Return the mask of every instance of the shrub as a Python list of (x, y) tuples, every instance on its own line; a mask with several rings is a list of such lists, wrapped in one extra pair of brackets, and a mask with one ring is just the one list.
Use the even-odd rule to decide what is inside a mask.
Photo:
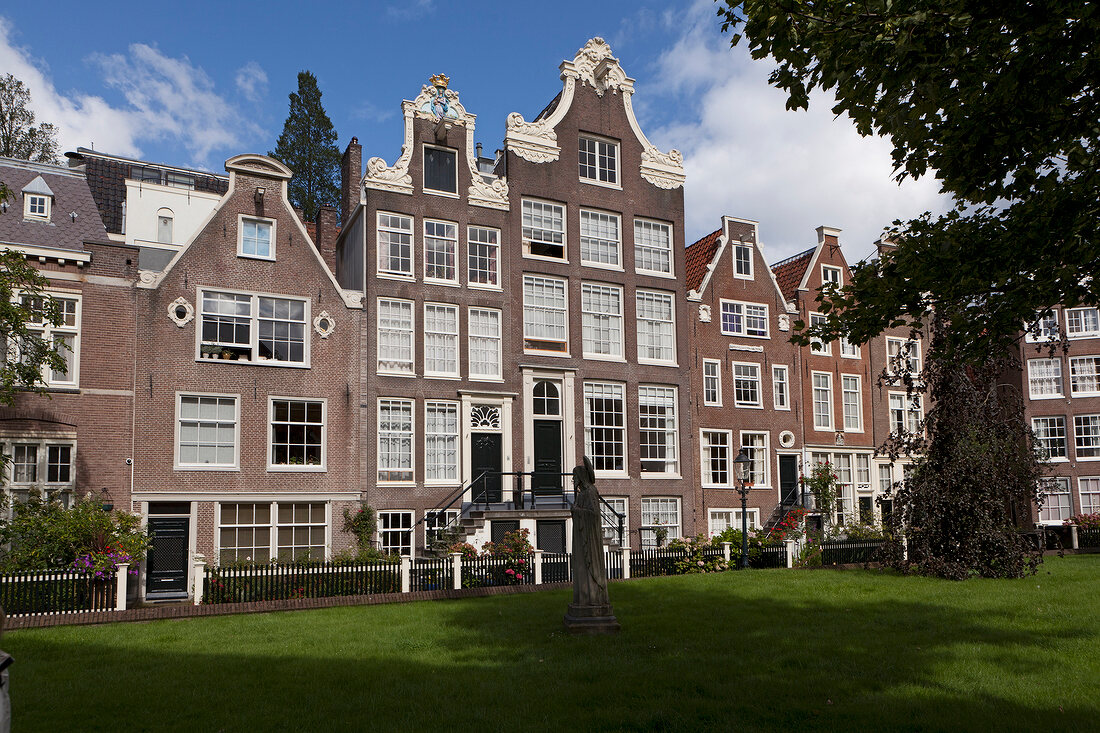
[(713, 540), (707, 538), (703, 533), (693, 538), (674, 538), (669, 545), (669, 549), (685, 551), (685, 557), (676, 561), (675, 566), (676, 574), (695, 574), (724, 571), (729, 569), (729, 565), (722, 556), (705, 556), (703, 550), (708, 547), (714, 546)]
[(346, 533), (352, 534), (356, 539), (356, 543), (361, 552), (373, 548), (373, 540), (377, 527), (377, 520), (375, 510), (368, 505), (364, 503), (360, 509), (353, 513), (345, 508), (343, 513), (344, 519), (342, 530)]
[(503, 569), (500, 573), (500, 579), (505, 584), (515, 584), (522, 583), (526, 574), (532, 572), (528, 565), (528, 558), (533, 549), (529, 539), (529, 530), (524, 529), (507, 532), (498, 543), (488, 542), (483, 545), (483, 554), (491, 557), (504, 559)]
[(1064, 525), (1075, 525), (1084, 529), (1100, 529), (1100, 513), (1093, 513), (1087, 514), (1083, 513), (1079, 513), (1064, 521)]
[(873, 522), (859, 523), (847, 526), (844, 531), (848, 539), (857, 541), (870, 540), (882, 540), (887, 538), (887, 534), (882, 527)]

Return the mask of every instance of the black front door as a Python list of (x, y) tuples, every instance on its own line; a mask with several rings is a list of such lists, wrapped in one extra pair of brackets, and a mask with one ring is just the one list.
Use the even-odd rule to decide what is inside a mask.
[(779, 472), (781, 503), (789, 506), (797, 503), (799, 496), (798, 465), (798, 457), (791, 455), (782, 455), (778, 456), (779, 464)]
[(562, 494), (562, 442), (560, 421), (550, 420), (533, 420), (534, 440), (534, 474), (531, 482), (532, 492), (535, 496), (558, 495)]
[(476, 503), (488, 502), (493, 503), (502, 501), (502, 435), (495, 433), (474, 433), (471, 438), (472, 443), (471, 458), (471, 479), (473, 480), (471, 500)]
[(536, 524), (536, 548), (551, 553), (564, 554), (566, 550), (565, 529), (565, 520), (538, 520)]
[(160, 594), (186, 594), (188, 590), (187, 585), (187, 574), (189, 519), (185, 518), (150, 517), (148, 524), (153, 540), (147, 554), (147, 595)]

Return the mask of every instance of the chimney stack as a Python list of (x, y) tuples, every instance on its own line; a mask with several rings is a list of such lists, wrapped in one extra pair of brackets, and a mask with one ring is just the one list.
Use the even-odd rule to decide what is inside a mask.
[[(353, 136), (342, 157), (341, 168), (341, 224), (346, 224), (350, 218), (355, 208), (360, 202), (360, 193), (359, 189), (362, 179), (362, 148), (357, 138)], [(318, 223), (320, 225), (320, 214)]]
[(334, 207), (323, 205), (319, 207), (316, 223), (315, 243), (319, 252), (326, 264), (335, 275), (336, 269), (336, 243), (341, 227), (338, 210)]

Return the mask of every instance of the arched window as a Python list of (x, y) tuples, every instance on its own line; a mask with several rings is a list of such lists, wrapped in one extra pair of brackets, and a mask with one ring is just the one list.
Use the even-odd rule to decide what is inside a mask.
[(166, 208), (162, 208), (158, 210), (157, 233), (157, 243), (173, 243), (173, 213), (171, 209)]
[(553, 416), (557, 416), (561, 414), (560, 409), (560, 401), (558, 388), (553, 382), (545, 381), (539, 381), (534, 385), (533, 392), (533, 410), (535, 415)]

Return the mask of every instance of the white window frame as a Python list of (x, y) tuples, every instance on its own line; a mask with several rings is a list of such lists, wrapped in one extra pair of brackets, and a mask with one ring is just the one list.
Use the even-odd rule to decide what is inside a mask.
[[(1065, 310), (1066, 331), (1069, 339), (1094, 338), (1100, 335), (1100, 310), (1096, 307), (1079, 307)], [(1080, 327), (1075, 328), (1074, 321), (1080, 321)], [(1087, 321), (1092, 321), (1093, 327), (1088, 327)]]
[[(311, 560), (327, 560), (331, 553), (331, 503), (311, 498), (285, 499), (281, 501), (259, 501), (244, 494), (228, 501), (215, 502), (215, 517), (216, 531), (215, 554), (221, 562), (222, 552), (231, 551), (237, 554), (237, 542), (230, 551), (222, 544), (221, 537), (223, 529), (235, 529), (267, 530), (268, 542), (266, 546), (256, 544), (254, 536), (249, 550), (267, 549), (268, 558), (245, 557), (259, 563), (274, 561), (291, 562), (301, 559), (300, 553), (309, 553), (315, 547), (320, 547), (320, 556), (311, 556)], [(229, 506), (237, 507), (241, 505), (253, 505), (253, 521), (249, 523), (223, 523), (223, 508)], [(319, 544), (295, 545), (293, 529), (307, 528), (310, 541), (315, 538), (314, 532), (320, 529), (320, 540)], [(266, 507), (268, 512), (268, 522), (256, 522), (255, 517), (255, 507)], [(304, 522), (294, 519), (295, 506), (306, 506), (308, 515)], [(280, 541), (280, 531), (284, 529), (290, 529), (291, 543), (284, 546)], [(290, 520), (285, 522), (280, 519), (280, 509), (290, 506)], [(320, 517), (314, 515), (315, 507), (319, 507)], [(235, 562), (240, 558), (234, 557), (226, 562)], [(234, 513), (239, 519), (239, 507)]]
[[(580, 254), (581, 263), (585, 266), (618, 271), (623, 271), (621, 216), (615, 213), (593, 209), (581, 208), (579, 212), (579, 232)], [(586, 257), (586, 240), (593, 240), (599, 245), (613, 245), (614, 262), (604, 262)], [(586, 234), (586, 221), (599, 221), (604, 220), (613, 223), (615, 238), (611, 239), (604, 236), (596, 236), (590, 231)]]
[[(664, 527), (668, 529), (666, 543), (681, 536), (683, 520), (680, 501), (680, 497), (641, 497), (641, 517), (640, 538), (641, 548), (656, 547), (656, 536), (655, 531), (657, 527)], [(662, 522), (661, 517), (675, 513), (676, 524)], [(646, 521), (652, 519), (655, 514), (658, 521)], [(673, 507), (671, 512), (665, 507)]]
[[(272, 366), (306, 369), (311, 367), (311, 308), (312, 304), (309, 298), (282, 294), (199, 287), (197, 291), (198, 326), (196, 330), (196, 360), (203, 360), (202, 346), (208, 345), (234, 349), (246, 349), (250, 352), (247, 359), (232, 360), (227, 363)], [(260, 321), (284, 321), (276, 318), (260, 318), (260, 300), (264, 298), (297, 302), (303, 305), (303, 317), (301, 321), (293, 321), (302, 325), (302, 338), (303, 358), (301, 362), (259, 358)], [(219, 341), (205, 342), (203, 338), (204, 325), (206, 318), (224, 314), (207, 313), (205, 309), (204, 294), (219, 294), (237, 297), (241, 296), (249, 298), (249, 344)], [(245, 316), (233, 316), (240, 319)]]
[(859, 345), (853, 344), (845, 337), (843, 336), (838, 339), (839, 345), (839, 353), (842, 358), (855, 359), (861, 359), (861, 350)]
[[(459, 402), (436, 400), (426, 400), (424, 404), (424, 484), (436, 486), (458, 486), (461, 481), (460, 469), (462, 461), (460, 437), (461, 433), (461, 407)], [(454, 432), (444, 430), (429, 432), (431, 424), (430, 414), (433, 410), (450, 412), (454, 419)], [(449, 463), (441, 459), (439, 452), (433, 456), (432, 449), (433, 441), (445, 446), (441, 441), (449, 441), (453, 443), (453, 462)], [(441, 469), (451, 475), (441, 477), (430, 477), (430, 472)]]
[[(1085, 414), (1083, 415), (1074, 415), (1074, 435), (1075, 457), (1077, 461), (1100, 461), (1100, 414)], [(1084, 424), (1096, 429), (1090, 429), (1088, 433), (1084, 433), (1079, 429)], [(1096, 455), (1082, 455), (1083, 451), (1094, 451)], [(1084, 440), (1092, 444), (1085, 445)]]
[[(638, 288), (635, 294), (637, 353), (638, 363), (673, 366), (677, 365), (676, 303), (675, 294), (671, 292)], [(643, 302), (646, 298), (654, 303), (661, 301), (668, 302), (668, 318), (643, 318)], [(644, 355), (643, 351), (652, 351), (656, 349), (660, 352), (669, 352), (672, 358), (666, 359)], [(661, 331), (667, 328), (667, 333)]]
[[(37, 435), (29, 435), (12, 434), (0, 437), (0, 449), (8, 458), (0, 476), (8, 490), (25, 490), (32, 486), (43, 486), (49, 494), (56, 492), (71, 492), (75, 489), (77, 444), (75, 439), (62, 437), (44, 437)], [(50, 481), (49, 476), (50, 461), (49, 456), (50, 450), (56, 448), (67, 448), (69, 452), (68, 472), (70, 477), (65, 481)], [(29, 448), (35, 449), (34, 476), (31, 480), (17, 480), (15, 459), (16, 448)]]
[[(433, 219), (424, 219), (422, 223), (424, 283), (451, 285), (459, 285), (459, 271), (458, 256), (459, 244), (458, 223), (450, 221)], [(450, 257), (451, 263), (449, 267), (453, 276), (449, 278), (429, 275), (429, 268), (447, 267), (446, 263), (438, 265), (429, 262), (429, 240), (450, 244)], [(442, 227), (448, 231), (453, 231), (453, 238), (428, 233), (429, 226)], [(439, 254), (439, 250), (433, 249), (430, 253)], [(441, 253), (445, 256), (448, 254), (445, 248)]]
[[(568, 279), (530, 274), (524, 274), (522, 283), (523, 291), (523, 327), (524, 353), (535, 353), (565, 357), (569, 357), (569, 315), (568, 311), (569, 295), (569, 283)], [(541, 338), (533, 337), (528, 331), (529, 325), (547, 325), (545, 324), (536, 324), (528, 318), (528, 313), (560, 313), (563, 320), (561, 327), (564, 340)], [(536, 305), (528, 302), (528, 284), (533, 286), (538, 283), (554, 283), (555, 290), (560, 288), (561, 295), (560, 306), (556, 304), (552, 307)], [(549, 349), (544, 349), (528, 346), (528, 341), (562, 345), (561, 350)]]
[[(811, 393), (812, 411), (814, 423), (814, 429), (820, 431), (833, 431), (834, 416), (832, 392), (832, 374), (828, 372), (812, 371), (811, 376)], [(818, 410), (818, 393), (820, 389), (825, 392), (828, 422), (818, 420), (822, 416)], [(818, 377), (824, 378), (824, 384), (819, 386)]]
[[(429, 510), (424, 512), (424, 547), (429, 548), (436, 539), (432, 534), (442, 531), (456, 523), (460, 510), (454, 509), (433, 511)], [(440, 527), (439, 522), (442, 517), (443, 523)]]
[[(1033, 400), (1055, 399), (1064, 397), (1065, 387), (1061, 358), (1057, 357), (1051, 358), (1027, 359), (1029, 398)], [(1048, 392), (1044, 390), (1044, 385), (1053, 384), (1050, 380), (1057, 378), (1056, 391)], [(1057, 374), (1044, 374), (1038, 373), (1046, 366), (1056, 367)]]
[[(42, 364), (41, 375), (42, 382), (47, 388), (62, 389), (70, 389), (79, 387), (80, 355), (83, 308), (83, 296), (79, 293), (57, 290), (44, 290), (35, 295), (16, 289), (13, 293), (13, 301), (20, 302), (25, 298), (45, 301), (48, 297), (58, 303), (62, 319), (61, 325), (54, 325), (47, 322), (43, 316), (35, 314), (33, 303), (24, 304), (33, 311), (25, 326), (35, 333), (48, 344), (55, 344), (60, 339), (71, 338), (72, 344), (69, 357), (62, 351), (57, 351), (67, 363), (68, 367), (64, 374), (57, 373), (46, 365)], [(9, 359), (16, 362), (19, 358), (18, 346), (13, 340), (9, 340)], [(73, 304), (72, 324), (65, 323), (68, 313), (67, 302)]]
[[(528, 258), (568, 263), (567, 210), (566, 205), (562, 203), (530, 197), (523, 197), (521, 201), (521, 236), (523, 244), (522, 248), (523, 256)], [(561, 228), (540, 226), (536, 228), (533, 224), (536, 206), (552, 210), (556, 209), (560, 211)], [(541, 254), (532, 251), (534, 246), (561, 247), (561, 256)], [(537, 232), (550, 233), (549, 239), (543, 238), (536, 239), (533, 235)], [(531, 217), (532, 225), (528, 226), (524, 224), (524, 217)], [(553, 241), (560, 234), (560, 242)], [(538, 213), (539, 218), (543, 218), (546, 214)]]
[[(585, 455), (589, 456), (594, 463), (596, 476), (622, 478), (629, 478), (627, 464), (629, 454), (627, 437), (626, 416), (627, 412), (626, 385), (621, 382), (585, 381), (583, 385), (583, 422)], [(607, 400), (616, 398), (620, 400), (619, 425), (594, 425), (591, 400), (600, 399)], [(618, 453), (596, 454), (593, 432), (597, 430), (605, 431), (610, 434), (618, 433), (618, 440), (612, 439), (600, 441), (602, 445), (620, 445), (622, 450)], [(618, 459), (622, 466), (609, 468), (599, 467), (604, 461), (613, 461)], [(606, 410), (601, 414), (612, 414)]]
[[(422, 337), (424, 353), (423, 360), (423, 373), (425, 377), (446, 378), (457, 378), (460, 374), (459, 342), (460, 338), (459, 307), (453, 304), (433, 302), (424, 302)], [(431, 312), (446, 312), (452, 314), (453, 330), (429, 331), (429, 324), (435, 319), (430, 316)], [(429, 369), (429, 348), (437, 348), (446, 352), (442, 355), (444, 361), (453, 361), (454, 370)], [(441, 340), (436, 347), (429, 346), (429, 340), (433, 338)]]
[[(468, 310), (467, 339), (469, 380), (474, 381), (501, 381), (503, 377), (502, 355), (503, 321), (502, 310), (470, 306)], [(477, 362), (474, 357), (475, 351), (475, 343), (495, 343), (495, 371), (491, 373), (474, 372), (474, 366)], [(495, 320), (496, 335), (475, 332), (475, 314), (480, 318), (489, 314), (493, 316), (490, 321)], [(482, 350), (488, 351), (488, 348)]]
[[(1044, 525), (1053, 525), (1060, 526), (1073, 515), (1073, 505), (1072, 492), (1070, 486), (1070, 479), (1065, 477), (1048, 477), (1043, 483), (1049, 489), (1042, 492), (1045, 498), (1043, 509), (1039, 513), (1038, 523)], [(1059, 506), (1052, 508), (1047, 500), (1053, 496), (1065, 498), (1065, 503), (1059, 502)], [(1056, 490), (1051, 490), (1055, 485), (1060, 487)]]
[(843, 269), (839, 267), (821, 264), (821, 278), (822, 286), (831, 283), (835, 284), (838, 288), (843, 287)]
[[(1042, 318), (1038, 312), (1033, 320), (1025, 325), (1025, 338), (1028, 343), (1044, 343), (1058, 338), (1060, 334), (1059, 325), (1059, 315), (1057, 310), (1051, 310), (1050, 314)], [(1033, 334), (1032, 329), (1036, 329), (1038, 334)]]
[[(1032, 416), (1031, 425), (1037, 445), (1043, 448), (1046, 453), (1046, 459), (1051, 462), (1068, 462), (1068, 434), (1066, 420), (1064, 415)], [(1056, 443), (1059, 437), (1057, 432), (1060, 428), (1061, 451), (1062, 455), (1058, 456), (1053, 454), (1050, 448), (1051, 443)]]
[[(239, 394), (187, 392), (176, 391), (175, 398), (174, 462), (172, 467), (176, 470), (199, 471), (240, 471), (241, 420), (241, 399)], [(234, 413), (233, 422), (234, 432), (233, 459), (232, 463), (185, 463), (181, 460), (182, 420), (182, 403), (185, 398), (196, 398), (200, 400), (207, 399), (229, 399), (233, 401)], [(227, 421), (217, 419), (212, 422), (221, 424)], [(188, 422), (204, 422), (197, 419)]]
[[(641, 384), (638, 388), (639, 446), (640, 461), (639, 474), (641, 478), (680, 478), (679, 403), (678, 389), (674, 386), (654, 384)], [(645, 437), (647, 433), (663, 434), (665, 439), (664, 447), (665, 455), (663, 460), (666, 468), (662, 471), (645, 471), (646, 461), (655, 462), (662, 459), (652, 457), (648, 459), (641, 455), (647, 448)], [(643, 406), (664, 406), (670, 409), (664, 416), (664, 428), (646, 427), (647, 416), (653, 423), (660, 418), (654, 415), (646, 416), (642, 414)]]
[[(581, 282), (582, 358), (597, 360), (624, 361), (624, 315), (623, 290), (620, 286), (598, 282)], [(617, 298), (617, 312), (595, 310), (594, 305), (609, 304)], [(597, 334), (608, 333), (608, 340), (597, 339)]]
[[(731, 371), (733, 379), (734, 406), (740, 408), (763, 409), (763, 383), (760, 364), (751, 362), (731, 362)], [(751, 401), (740, 399), (740, 386), (742, 382), (755, 385), (755, 400)], [(743, 370), (752, 370), (753, 374), (738, 374), (739, 367)]]
[[(277, 227), (277, 220), (272, 218), (252, 216), (238, 214), (237, 256), (241, 258), (274, 261), (276, 257)], [(247, 253), (244, 248), (245, 238), (245, 225), (250, 223), (270, 226), (269, 237), (269, 251), (266, 255), (258, 253)]]
[[(709, 488), (727, 488), (734, 485), (734, 472), (736, 468), (734, 461), (736, 454), (733, 450), (732, 431), (728, 430), (701, 428), (700, 432), (701, 486)], [(711, 442), (711, 435), (722, 435), (725, 439), (725, 443), (726, 457), (722, 458), (711, 455), (711, 447), (717, 444)], [(717, 482), (713, 480), (715, 474), (714, 467), (715, 461), (725, 461), (726, 482)], [(721, 472), (720, 467), (716, 471)]]
[[(376, 325), (376, 339), (375, 343), (376, 357), (376, 373), (380, 374), (400, 376), (415, 376), (415, 335), (416, 323), (415, 314), (416, 310), (414, 301), (401, 299), (378, 297), (376, 301), (375, 315)], [(406, 335), (409, 354), (408, 361), (390, 358), (384, 360), (382, 352), (384, 330), (386, 334), (392, 334), (395, 339), (402, 334)], [(409, 317), (408, 328), (383, 328), (381, 317), (384, 303), (387, 308), (391, 306), (400, 306), (403, 311), (407, 309)], [(407, 368), (390, 366), (382, 367), (383, 362), (398, 365), (407, 363)]]
[[(468, 225), (467, 230), (467, 287), (474, 289), (502, 290), (501, 256), (501, 244), (500, 229), (478, 225)], [(492, 276), (492, 282), (482, 282), (480, 274), (476, 280), (473, 273), (483, 271), (473, 267), (475, 257), (494, 263), (492, 270), (484, 270)], [(481, 252), (475, 253), (474, 247), (485, 248), (491, 255), (483, 256)], [(481, 233), (485, 234), (484, 241)]]
[[(891, 434), (897, 435), (900, 427), (904, 427), (906, 434), (913, 435), (918, 434), (923, 420), (923, 401), (919, 395), (910, 395), (905, 392), (888, 392), (889, 427)], [(904, 426), (900, 424), (895, 413), (899, 409), (903, 410)], [(900, 408), (894, 405), (897, 399), (902, 400)]]
[[(674, 231), (671, 223), (638, 217), (634, 217), (634, 243), (635, 271), (640, 274), (669, 278), (676, 278), (673, 253), (674, 253)], [(656, 246), (650, 242), (644, 244), (638, 243), (641, 238), (638, 233), (648, 228), (655, 229), (663, 229), (667, 231), (668, 237), (668, 247)], [(660, 253), (655, 259), (661, 259), (667, 255), (668, 271), (647, 268), (641, 264), (647, 257), (646, 252)]]
[[(617, 513), (623, 515), (623, 531), (622, 535), (624, 546), (629, 547), (629, 499), (625, 497), (614, 497), (608, 496), (603, 498)], [(618, 541), (618, 529), (617, 517), (614, 525), (609, 524), (607, 520), (611, 517), (606, 507), (601, 507), (601, 528), (605, 540)]]
[[(722, 367), (721, 360), (703, 359), (703, 401), (705, 406), (722, 406)], [(711, 391), (715, 394), (715, 399), (708, 399), (708, 395)]]
[[(719, 322), (721, 334), (746, 338), (770, 339), (770, 310), (767, 304), (724, 299), (720, 299)], [(753, 329), (751, 334), (748, 324), (750, 318), (763, 320), (764, 327), (762, 332), (758, 329)], [(732, 319), (736, 318), (739, 322), (739, 328), (735, 323), (727, 329), (726, 319), (727, 305)], [(750, 316), (748, 312), (749, 308), (763, 310), (762, 316), (758, 311)]]
[[(1070, 387), (1070, 396), (1074, 398), (1085, 397), (1092, 397), (1100, 395), (1100, 356), (1092, 355), (1083, 355), (1069, 357)], [(1092, 368), (1091, 373), (1083, 372), (1078, 375), (1079, 367), (1091, 363)], [(1092, 389), (1084, 388), (1090, 380)], [(1079, 382), (1083, 388), (1078, 389)]]
[[(378, 485), (412, 485), (415, 481), (416, 459), (416, 419), (415, 400), (411, 399), (395, 397), (379, 397), (376, 402), (376, 418), (375, 422), (377, 447), (376, 460), (376, 477)], [(406, 435), (409, 444), (408, 455), (408, 466), (382, 467), (383, 445), (383, 439), (392, 440), (399, 440)], [(409, 431), (388, 431), (384, 434), (381, 428), (383, 403), (400, 405), (407, 408), (409, 423)], [(394, 473), (408, 473), (409, 479), (393, 479), (387, 476)], [(396, 452), (392, 455), (403, 456), (403, 452)], [(387, 477), (383, 477), (385, 471)]]
[[(414, 255), (415, 251), (414, 218), (409, 215), (386, 211), (377, 211), (376, 216), (376, 272), (381, 277), (408, 280), (414, 279)], [(408, 250), (407, 258), (399, 256), (395, 259), (403, 264), (407, 261), (407, 269), (394, 268), (390, 267), (394, 263), (393, 246), (402, 247), (407, 246)], [(407, 237), (408, 242), (391, 242), (389, 236)], [(387, 241), (382, 242), (384, 233)], [(383, 224), (383, 217), (387, 219)]]
[[(742, 526), (742, 511), (738, 508), (732, 508), (716, 507), (708, 509), (708, 531), (710, 538), (719, 535), (727, 528), (732, 528), (739, 531)], [(759, 529), (759, 509), (749, 508), (745, 513), (749, 530)], [(716, 520), (720, 520), (726, 527), (716, 528)], [(729, 515), (724, 518), (720, 515)]]
[[(771, 488), (770, 453), (770, 432), (755, 430), (740, 430), (739, 435), (739, 449), (745, 449), (753, 463), (750, 468), (754, 488)], [(747, 439), (751, 437), (757, 437), (762, 438), (763, 446), (750, 445)], [(762, 480), (755, 479), (757, 472), (761, 474)], [(754, 455), (759, 451), (762, 455), (758, 457)], [(760, 465), (761, 469), (757, 471), (756, 464)]]
[[(889, 374), (897, 375), (908, 374), (914, 378), (919, 377), (923, 366), (921, 350), (921, 344), (920, 340), (886, 336), (887, 348), (887, 370)], [(906, 345), (910, 346), (905, 371), (895, 369), (900, 363), (899, 355)]]
[[(578, 175), (580, 182), (610, 188), (621, 189), (621, 158), (619, 141), (604, 137), (587, 133), (581, 133), (578, 138)], [(595, 157), (595, 163), (589, 167), (594, 168), (595, 178), (584, 175), (585, 164), (581, 161), (581, 156), (587, 153)], [(601, 166), (601, 145), (608, 146), (613, 153), (613, 167)], [(584, 150), (583, 145), (585, 141), (595, 143), (596, 149), (590, 152)], [(606, 170), (614, 176), (614, 180), (601, 180), (601, 173)]]
[[(327, 424), (328, 420), (327, 399), (323, 398), (310, 398), (286, 396), (268, 396), (268, 411), (267, 470), (271, 472), (327, 472)], [(274, 459), (275, 402), (284, 402), (320, 405), (321, 411), (320, 434), (320, 462), (316, 464), (275, 464)], [(281, 424), (306, 426), (316, 424), (305, 422), (293, 422), (289, 420)]]
[[(733, 277), (737, 279), (750, 280), (754, 280), (754, 246), (751, 242), (733, 241), (731, 251), (733, 270)], [(747, 273), (742, 273), (739, 268), (742, 263), (747, 264)], [(747, 254), (747, 258), (741, 258), (742, 251)]]
[[(789, 369), (787, 365), (772, 365), (773, 407), (777, 410), (791, 411), (791, 397), (790, 390)], [(782, 390), (778, 389), (776, 385), (782, 385)], [(781, 379), (778, 375), (782, 375)]]
[[(395, 547), (391, 544), (387, 544), (386, 538), (391, 535), (403, 535), (408, 539), (397, 545), (397, 552), (391, 552), (387, 553), (406, 557), (411, 557), (415, 548), (415, 536), (414, 512), (410, 510), (388, 509), (378, 511), (378, 527), (377, 531), (380, 551), (386, 553), (388, 548)], [(395, 528), (385, 526), (391, 521), (389, 517), (401, 517), (405, 520), (400, 523), (409, 525)]]
[[(864, 427), (862, 411), (862, 381), (860, 375), (846, 374), (841, 374), (841, 387), (843, 422), (843, 431), (850, 433), (864, 433)], [(854, 392), (849, 388), (852, 380), (854, 380), (855, 390), (854, 414), (850, 412), (849, 396)], [(849, 426), (849, 417), (853, 418), (854, 426)]]
[[(24, 219), (36, 221), (50, 221), (52, 212), (52, 197), (42, 194), (36, 194), (24, 193)], [(38, 202), (42, 204), (43, 212), (39, 213), (34, 211)]]
[[(424, 143), (422, 146), (421, 169), (422, 179), (422, 188), (425, 194), (442, 196), (450, 198), (459, 198), (460, 176), (459, 157), (459, 153), (457, 149), (445, 146)], [(454, 179), (455, 191), (429, 188), (427, 178), (427, 157), (426, 150), (431, 149), (439, 150), (453, 154), (455, 162), (454, 171)]]
[[(826, 356), (831, 356), (832, 352), (831, 347), (831, 342), (825, 342), (816, 337), (812, 337), (810, 344), (810, 350), (812, 354)], [(813, 312), (808, 314), (808, 319), (810, 327), (826, 322), (827, 318), (824, 314)]]
[(1088, 514), (1100, 512), (1100, 477), (1083, 476), (1078, 478), (1079, 510), (1082, 513)]

